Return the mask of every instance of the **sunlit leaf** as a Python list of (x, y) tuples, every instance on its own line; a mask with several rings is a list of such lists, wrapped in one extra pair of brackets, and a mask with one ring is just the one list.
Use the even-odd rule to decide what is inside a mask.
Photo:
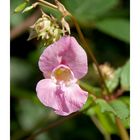
[(111, 79), (107, 80), (106, 79), (106, 84), (110, 92), (112, 92), (119, 84), (119, 80), (121, 69), (120, 68), (116, 70), (113, 77)]
[(121, 96), (119, 99), (125, 103), (128, 107), (129, 109), (130, 105), (130, 96)]
[(95, 104), (98, 104), (100, 108), (102, 113), (105, 112), (110, 112), (116, 115), (116, 112), (114, 110), (105, 100), (101, 99), (97, 99), (95, 102), (97, 103)]
[(127, 119), (129, 116), (129, 110), (125, 103), (124, 103), (121, 101), (117, 99), (118, 100), (114, 100), (110, 102), (109, 103), (102, 99), (98, 99), (94, 102), (96, 102), (96, 104), (98, 104), (100, 108), (102, 113), (106, 112), (110, 112), (113, 113), (113, 114), (121, 119)]
[(129, 116), (129, 110), (126, 104), (122, 102), (123, 101), (116, 99), (118, 100), (114, 100), (109, 103), (116, 113), (119, 118), (125, 120), (123, 119), (127, 119)]
[(95, 109), (96, 115), (99, 121), (102, 125), (102, 126), (105, 130), (106, 131), (110, 134), (117, 134), (118, 130), (117, 132), (117, 128), (115, 122), (115, 116), (113, 114), (106, 112), (102, 113), (99, 107), (96, 107)]
[(121, 82), (121, 86), (123, 90), (128, 91), (130, 90), (130, 61), (126, 61), (128, 62), (123, 66), (125, 67), (122, 67), (121, 78), (120, 76), (121, 79), (120, 84)]

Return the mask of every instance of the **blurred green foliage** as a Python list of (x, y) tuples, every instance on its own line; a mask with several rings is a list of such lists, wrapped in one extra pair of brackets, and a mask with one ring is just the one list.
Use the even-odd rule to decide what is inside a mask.
[[(118, 116), (122, 121), (125, 127), (129, 130), (129, 107), (130, 103), (129, 99), (130, 83), (130, 72), (129, 49), (129, 0), (61, 0), (61, 1), (71, 13), (75, 16), (79, 23), (87, 41), (96, 56), (99, 63), (102, 64), (108, 62), (115, 70), (115, 77), (111, 80), (106, 82), (110, 91), (116, 91), (119, 87), (124, 91), (123, 95), (116, 100), (111, 101), (109, 103), (102, 99), (97, 99), (92, 107), (86, 112), (72, 119), (67, 120), (62, 124), (36, 137), (35, 140), (78, 140), (76, 139), (85, 140), (104, 140), (103, 133), (99, 131), (95, 124), (91, 118), (95, 116), (102, 126), (106, 134), (111, 135), (112, 140), (119, 140), (118, 131), (115, 122), (115, 116)], [(42, 105), (37, 98), (35, 89), (38, 81), (43, 78), (42, 74), (39, 70), (38, 65), (38, 59), (44, 48), (41, 42), (37, 41), (35, 39), (29, 42), (26, 41), (29, 34), (26, 32), (17, 37), (13, 40), (11, 40), (11, 140), (24, 140), (38, 129), (46, 127), (53, 122), (60, 118), (49, 109)], [(89, 72), (82, 80), (80, 84), (82, 87), (86, 87), (90, 92), (97, 96), (101, 96), (101, 90), (99, 87), (99, 78), (94, 68), (92, 62), (89, 57)], [(23, 23), (26, 18), (31, 16), (36, 9), (29, 12), (14, 14), (14, 9), (24, 1), (15, 0), (11, 0), (11, 19), (10, 26), (12, 30), (22, 23)], [(79, 39), (75, 28), (69, 19), (72, 35)], [(44, 10), (48, 13), (51, 12), (55, 16), (60, 17), (56, 11), (48, 8)], [(93, 100), (90, 96), (84, 107), (85, 108), (93, 102)], [(22, 9), (23, 4), (17, 11)]]

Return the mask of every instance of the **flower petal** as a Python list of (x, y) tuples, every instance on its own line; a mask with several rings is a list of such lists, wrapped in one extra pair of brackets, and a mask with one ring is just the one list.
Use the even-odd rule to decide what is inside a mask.
[(59, 99), (59, 96), (56, 95), (56, 87), (55, 83), (53, 83), (51, 79), (44, 79), (40, 81), (39, 81), (36, 88), (37, 94), (38, 97), (41, 102), (46, 106), (50, 107), (54, 109), (60, 109), (61, 103)]
[(53, 80), (48, 79), (44, 79), (38, 82), (37, 87), (36, 86), (37, 95), (40, 101), (46, 106), (53, 108), (56, 114), (64, 116), (68, 115), (81, 109), (83, 105), (86, 101), (88, 96), (87, 92), (82, 90), (79, 86), (80, 85), (74, 84), (68, 87), (63, 86), (63, 87), (59, 85), (54, 85), (56, 84), (51, 81)]
[(81, 109), (84, 104), (86, 101), (88, 97), (88, 93), (80, 88), (79, 85), (75, 84), (71, 85), (73, 86), (63, 88), (63, 89), (65, 92), (64, 91), (65, 106), (67, 107), (67, 111), (61, 110), (55, 110), (55, 113), (59, 115), (66, 116)]
[(37, 94), (38, 97), (41, 102), (46, 106), (53, 108), (54, 110), (58, 110), (66, 112), (68, 112), (67, 106), (65, 105), (64, 92), (65, 91), (62, 91), (60, 86), (56, 85), (51, 79), (44, 79), (40, 81), (39, 81), (36, 88)]
[(87, 72), (87, 56), (84, 50), (78, 43), (74, 37), (66, 36), (64, 36), (59, 40), (45, 49), (43, 53), (40, 58), (39, 63), (40, 70), (43, 72), (46, 78), (50, 77), (50, 74), (54, 68), (61, 64), (68, 66), (73, 72), (76, 79), (79, 79), (83, 77)]

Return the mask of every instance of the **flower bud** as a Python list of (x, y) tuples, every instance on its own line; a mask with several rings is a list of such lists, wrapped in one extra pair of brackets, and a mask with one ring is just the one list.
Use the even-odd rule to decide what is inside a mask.
[[(30, 34), (31, 35), (31, 33), (35, 32), (37, 39), (41, 39), (40, 38), (44, 41), (44, 45), (49, 45), (58, 40), (62, 35), (62, 31), (54, 18), (49, 16), (45, 14), (43, 14), (42, 17), (37, 20), (33, 26), (31, 26), (32, 30), (31, 30)], [(28, 41), (29, 40), (33, 38), (30, 35), (29, 37)]]

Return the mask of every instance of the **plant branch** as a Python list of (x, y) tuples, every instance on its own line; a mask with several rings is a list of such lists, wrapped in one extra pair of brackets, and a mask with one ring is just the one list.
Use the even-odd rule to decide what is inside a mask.
[(120, 135), (121, 139), (124, 140), (129, 140), (129, 138), (128, 134), (121, 121), (118, 117), (115, 118), (116, 124), (117, 125)]
[(93, 104), (90, 104), (89, 106), (80, 112), (77, 112), (72, 114), (68, 116), (58, 120), (50, 124), (48, 127), (44, 128), (41, 129), (37, 131), (26, 139), (27, 140), (32, 140), (37, 136), (42, 133), (46, 132), (51, 129), (60, 125), (65, 122), (65, 121), (75, 117), (88, 110)]
[(107, 92), (108, 95), (109, 93), (109, 91), (107, 87), (103, 76), (99, 67), (99, 65), (97, 61), (95, 56), (94, 55), (92, 51), (88, 45), (81, 30), (79, 25), (77, 21), (74, 16), (73, 17), (70, 13), (70, 16), (76, 28), (82, 43), (84, 44), (82, 45), (86, 48), (84, 49), (87, 49), (88, 53), (95, 64), (97, 68), (100, 78), (100, 80), (102, 88), (106, 90), (106, 93), (105, 94), (103, 91), (103, 95), (106, 95)]
[(81, 87), (87, 91), (93, 98), (95, 100), (97, 98), (95, 94), (94, 96), (94, 91), (93, 87), (89, 85), (84, 82), (79, 80), (78, 83), (80, 86)]
[(53, 9), (58, 10), (58, 7), (55, 5), (43, 0), (38, 0), (38, 2), (42, 3), (44, 5)]

